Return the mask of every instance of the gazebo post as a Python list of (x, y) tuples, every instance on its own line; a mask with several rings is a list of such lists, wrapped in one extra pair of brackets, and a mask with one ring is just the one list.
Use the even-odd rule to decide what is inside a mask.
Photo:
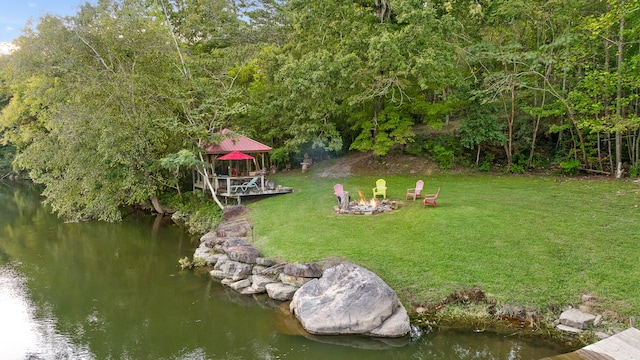
[(260, 153), (261, 157), (261, 161), (262, 165), (260, 170), (261, 178), (261, 186), (263, 193), (265, 190), (265, 181), (264, 181), (266, 169), (265, 166), (265, 160), (264, 153)]

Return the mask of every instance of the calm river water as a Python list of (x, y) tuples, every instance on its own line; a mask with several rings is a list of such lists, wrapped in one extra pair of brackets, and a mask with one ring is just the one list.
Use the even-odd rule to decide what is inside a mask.
[(192, 254), (197, 243), (178, 227), (168, 222), (154, 225), (154, 217), (138, 214), (129, 215), (119, 225), (94, 222), (63, 223), (42, 206), (36, 191), (21, 187), (11, 188), (0, 182), (0, 359), (523, 359), (536, 359), (565, 352), (562, 348), (537, 341), (527, 341), (513, 337), (484, 333), (423, 330), (422, 335), (387, 343), (352, 337), (324, 337), (313, 339), (288, 333), (283, 309), (273, 302), (256, 301), (253, 297), (236, 295), (205, 274), (179, 270), (178, 259)]

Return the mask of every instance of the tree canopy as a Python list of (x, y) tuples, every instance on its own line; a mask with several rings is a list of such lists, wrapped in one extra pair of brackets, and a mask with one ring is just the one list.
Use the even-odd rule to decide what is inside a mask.
[[(94, 218), (110, 221), (119, 220), (121, 206), (150, 201), (169, 188), (177, 188), (185, 164), (197, 166), (202, 142), (210, 142), (220, 129), (228, 127), (272, 146), (271, 162), (281, 166), (309, 152), (318, 155), (361, 151), (383, 156), (394, 150), (437, 157), (439, 153), (457, 153), (460, 165), (478, 165), (482, 156), (515, 172), (575, 159), (582, 168), (618, 176), (640, 174), (639, 68), (639, 0), (556, 1), (538, 0), (314, 0), (100, 0), (97, 5), (85, 4), (73, 17), (44, 16), (15, 42), (20, 49), (0, 59), (0, 133), (3, 147), (15, 153), (14, 167), (27, 171), (34, 181), (44, 184), (47, 200), (60, 215), (73, 219)], [(446, 139), (441, 129), (450, 129)]]

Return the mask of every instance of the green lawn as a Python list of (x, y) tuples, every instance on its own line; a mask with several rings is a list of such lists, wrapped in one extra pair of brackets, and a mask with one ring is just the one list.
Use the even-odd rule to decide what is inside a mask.
[[(406, 305), (435, 303), (456, 290), (477, 285), (499, 303), (544, 309), (551, 305), (560, 307), (579, 302), (582, 294), (588, 292), (596, 296), (602, 306), (628, 316), (640, 314), (638, 287), (640, 283), (640, 208), (640, 189), (636, 183), (626, 180), (621, 181), (540, 176), (513, 176), (482, 174), (446, 174), (387, 177), (387, 197), (404, 203), (399, 211), (375, 216), (338, 215), (333, 213), (334, 204), (333, 185), (340, 182), (353, 195), (360, 189), (370, 198), (377, 177), (320, 178), (313, 172), (280, 174), (270, 178), (281, 185), (295, 187), (295, 193), (276, 196), (247, 204), (254, 224), (255, 243), (264, 255), (289, 262), (301, 262), (339, 257), (349, 260), (372, 270), (394, 288)], [(422, 208), (422, 203), (404, 199), (406, 189), (412, 187), (420, 177), (425, 181), (425, 192), (435, 192), (438, 186), (442, 188), (437, 208)]]

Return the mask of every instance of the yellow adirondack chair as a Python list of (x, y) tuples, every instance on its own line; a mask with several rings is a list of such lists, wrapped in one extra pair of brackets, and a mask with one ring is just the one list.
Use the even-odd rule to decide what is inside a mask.
[(375, 197), (381, 194), (385, 200), (386, 198), (386, 189), (387, 189), (386, 185), (386, 181), (383, 179), (378, 179), (376, 182), (376, 187), (372, 189), (373, 193), (373, 198), (377, 198)]

